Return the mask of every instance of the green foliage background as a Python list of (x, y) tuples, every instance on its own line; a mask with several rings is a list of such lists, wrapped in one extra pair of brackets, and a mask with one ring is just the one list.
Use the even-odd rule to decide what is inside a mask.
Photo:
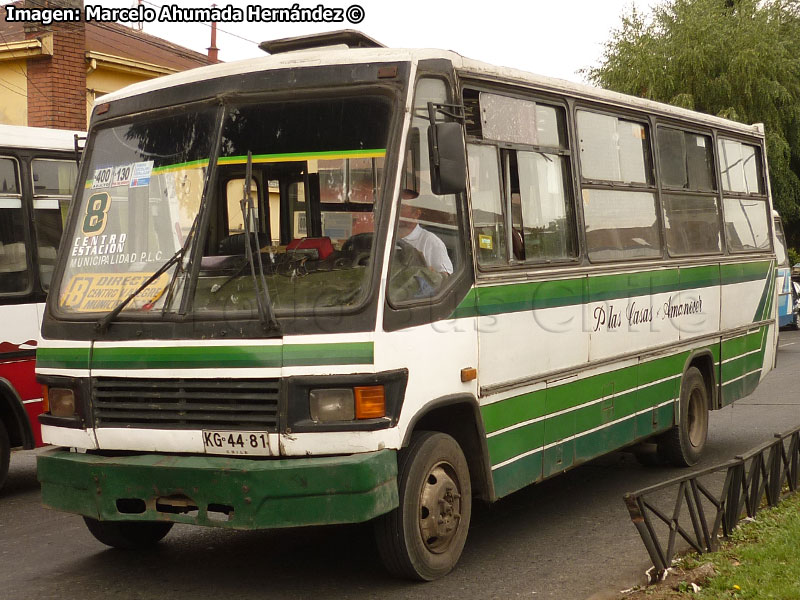
[(620, 27), (612, 31), (599, 66), (585, 70), (584, 75), (593, 83), (602, 87), (747, 123), (763, 122), (766, 127), (767, 152), (774, 205), (783, 218), (790, 247), (800, 248), (800, 0), (665, 0), (645, 14), (633, 8), (623, 15)]

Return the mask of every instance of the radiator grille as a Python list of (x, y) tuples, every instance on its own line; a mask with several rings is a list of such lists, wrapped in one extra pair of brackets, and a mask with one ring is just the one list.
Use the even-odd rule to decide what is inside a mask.
[(239, 380), (94, 378), (92, 382), (93, 415), (97, 427), (121, 427), (187, 429), (257, 430), (276, 432), (278, 424), (279, 381), (275, 379)]

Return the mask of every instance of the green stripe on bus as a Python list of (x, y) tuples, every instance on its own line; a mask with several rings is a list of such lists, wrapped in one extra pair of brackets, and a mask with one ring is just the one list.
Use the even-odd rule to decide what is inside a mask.
[[(633, 388), (681, 374), (689, 352), (679, 353), (589, 377), (576, 381), (512, 397), (490, 404), (484, 405), (481, 409), (486, 433), (491, 433), (527, 421), (541, 417), (610, 395), (624, 393)], [(607, 392), (603, 389), (613, 382), (613, 387)], [(718, 352), (711, 346), (716, 361)]]
[(775, 269), (771, 269), (767, 277), (765, 283), (753, 320), (754, 322), (766, 319), (766, 314), (770, 307), (770, 301), (774, 294), (769, 292), (775, 290), (774, 277)]
[[(680, 376), (690, 355), (689, 350), (676, 354), (546, 389), (513, 397), (481, 407), (492, 466), (497, 465), (521, 455), (595, 429), (604, 430), (607, 425), (623, 420), (631, 422), (623, 428), (614, 431), (632, 431), (625, 444), (671, 426), (673, 413), (672, 400), (678, 398), (680, 391)], [(749, 334), (724, 341), (721, 353), (718, 344), (708, 346), (716, 363), (721, 356), (735, 359), (720, 368), (723, 383), (760, 369), (763, 363), (767, 329), (766, 325)], [(607, 446), (597, 448), (595, 456), (621, 445), (615, 434), (609, 433), (596, 439), (607, 439)], [(733, 383), (735, 393), (747, 395), (756, 387), (749, 375), (742, 384)], [(579, 450), (579, 457), (596, 450)], [(536, 422), (518, 426), (532, 420)], [(544, 474), (549, 473), (545, 464)], [(549, 451), (544, 458), (548, 462)], [(592, 448), (584, 444), (581, 448)]]
[(542, 478), (543, 458), (543, 452), (539, 451), (517, 460), (510, 464), (493, 471), (493, 478), (497, 497), (502, 497), (520, 489)]
[[(311, 160), (330, 160), (354, 158), (379, 158), (384, 157), (386, 153), (386, 149), (361, 149), (357, 150), (343, 150), (310, 152), (266, 154), (252, 155), (252, 163), (287, 162), (297, 162)], [(247, 162), (247, 156), (237, 156), (221, 157), (217, 160), (219, 165), (244, 164)]]
[(37, 367), (41, 368), (60, 369), (89, 369), (89, 348), (55, 348), (38, 348), (36, 355)]
[(756, 372), (747, 374), (747, 375), (722, 387), (722, 404), (724, 406), (750, 394), (756, 389), (760, 379), (761, 371), (759, 370)]
[[(372, 342), (355, 342), (351, 343), (306, 344), (289, 344), (269, 346), (217, 346), (195, 347), (117, 347), (95, 348), (91, 362), (91, 369), (118, 370), (163, 369), (259, 368), (277, 368), (288, 366), (371, 364), (374, 358), (374, 346)], [(54, 368), (89, 368), (88, 349), (48, 348), (38, 366)]]
[(450, 318), (482, 316), (568, 306), (663, 293), (768, 279), (772, 263), (767, 261), (729, 265), (716, 265), (655, 270), (633, 273), (593, 276), (581, 276), (569, 279), (478, 287), (471, 290), (455, 309)]

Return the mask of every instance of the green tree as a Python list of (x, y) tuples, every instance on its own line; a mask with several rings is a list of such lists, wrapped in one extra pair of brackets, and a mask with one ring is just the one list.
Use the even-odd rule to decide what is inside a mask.
[(791, 246), (800, 247), (800, 0), (666, 0), (645, 13), (632, 8), (623, 15), (620, 27), (612, 31), (599, 65), (585, 70), (584, 74), (593, 84), (624, 93), (631, 94), (747, 123), (762, 122), (766, 125), (766, 141), (773, 200), (784, 221)]

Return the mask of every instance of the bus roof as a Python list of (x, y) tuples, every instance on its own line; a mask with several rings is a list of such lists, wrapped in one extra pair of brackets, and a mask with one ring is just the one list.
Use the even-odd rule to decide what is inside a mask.
[(47, 150), (75, 150), (74, 134), (85, 135), (85, 132), (35, 127), (4, 125), (0, 124), (0, 148), (31, 148)]
[(330, 46), (325, 48), (287, 52), (273, 55), (197, 68), (135, 84), (96, 99), (96, 105), (169, 87), (234, 75), (277, 69), (376, 62), (413, 62), (430, 59), (448, 59), (461, 76), (492, 79), (518, 85), (530, 86), (539, 89), (612, 105), (622, 105), (681, 119), (687, 119), (710, 126), (724, 128), (763, 138), (764, 130), (762, 124), (749, 125), (637, 97), (627, 95), (591, 86), (534, 74), (521, 70), (493, 65), (464, 57), (452, 51), (427, 49), (353, 48)]

